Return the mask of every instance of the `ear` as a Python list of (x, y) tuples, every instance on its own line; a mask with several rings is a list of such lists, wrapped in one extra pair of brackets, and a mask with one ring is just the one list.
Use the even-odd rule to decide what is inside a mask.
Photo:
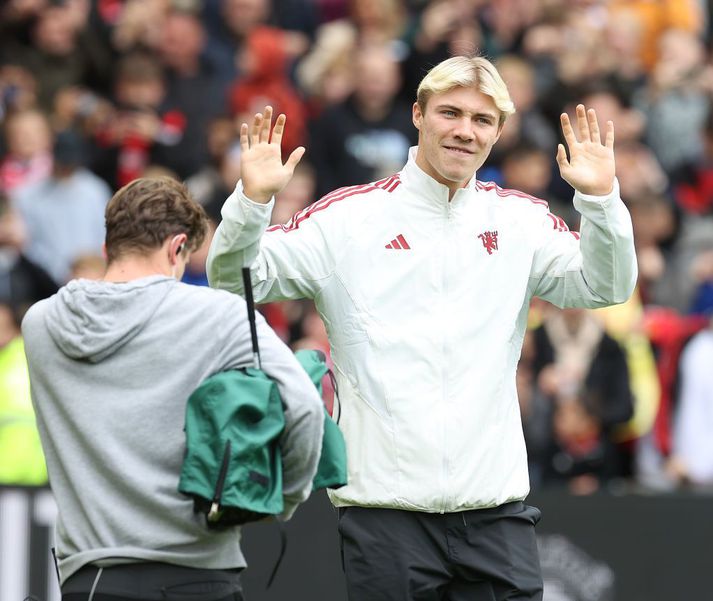
[(417, 102), (414, 102), (412, 109), (412, 121), (416, 129), (420, 131), (423, 115), (420, 107)]
[(176, 263), (180, 254), (185, 250), (187, 239), (187, 235), (184, 233), (175, 236), (171, 239), (168, 246), (168, 250), (169, 260), (172, 265)]
[(103, 242), (101, 251), (102, 253), (102, 257), (106, 260), (108, 259), (106, 247), (106, 244), (104, 243)]

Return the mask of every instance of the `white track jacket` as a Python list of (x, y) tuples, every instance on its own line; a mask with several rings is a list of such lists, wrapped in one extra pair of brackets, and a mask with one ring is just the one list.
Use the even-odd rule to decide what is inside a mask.
[(287, 224), (268, 228), (273, 201), (266, 205), (251, 202), (239, 185), (225, 203), (208, 259), (210, 285), (242, 293), (241, 266), (250, 264), (256, 302), (312, 298), (328, 330), (338, 385), (342, 428), (347, 444), (349, 485), (329, 493), (333, 504), (383, 507), (430, 512), (450, 512), (495, 506), (525, 498), (529, 491), (528, 467), (515, 380), (531, 297), (538, 296), (560, 307), (600, 307), (625, 301), (632, 294), (637, 275), (631, 220), (616, 187), (610, 196), (596, 197), (575, 193), (574, 205), (582, 215), (581, 238), (548, 210), (547, 202), (474, 178), (448, 202), (448, 190), (416, 166), (414, 148), (402, 172), (378, 182), (336, 190), (294, 216)]

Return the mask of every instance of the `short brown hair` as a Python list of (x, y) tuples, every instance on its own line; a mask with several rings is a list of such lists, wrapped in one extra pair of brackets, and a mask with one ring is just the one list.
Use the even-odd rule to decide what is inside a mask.
[(169, 177), (138, 178), (118, 190), (107, 205), (105, 213), (107, 262), (111, 263), (121, 255), (149, 253), (161, 247), (167, 238), (184, 233), (187, 235), (187, 249), (192, 253), (202, 245), (208, 230), (207, 217), (202, 207), (191, 196), (185, 185)]

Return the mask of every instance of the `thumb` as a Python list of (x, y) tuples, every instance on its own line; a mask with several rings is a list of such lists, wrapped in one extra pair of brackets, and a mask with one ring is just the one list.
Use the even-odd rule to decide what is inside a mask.
[(297, 165), (299, 163), (305, 152), (305, 148), (301, 146), (298, 147), (291, 153), (286, 162), (285, 165), (287, 167), (293, 172)]

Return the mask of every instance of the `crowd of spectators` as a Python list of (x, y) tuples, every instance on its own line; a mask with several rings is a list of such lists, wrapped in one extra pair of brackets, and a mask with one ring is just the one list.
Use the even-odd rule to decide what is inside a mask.
[[(579, 495), (599, 490), (713, 488), (713, 202), (713, 3), (700, 0), (155, 0), (5, 0), (0, 9), (0, 483), (37, 484), (46, 476), (37, 459), (18, 323), (27, 307), (74, 277), (100, 277), (102, 270), (103, 210), (113, 190), (139, 176), (169, 174), (184, 181), (217, 224), (222, 203), (240, 176), (239, 124), (267, 104), (288, 115), (284, 154), (303, 144), (308, 151), (287, 188), (278, 196), (273, 221), (280, 224), (333, 188), (377, 180), (399, 170), (417, 137), (410, 113), (417, 83), (429, 67), (453, 54), (484, 54), (498, 65), (517, 108), (478, 178), (545, 199), (573, 230), (579, 226), (568, 185), (559, 177), (554, 158), (559, 137), (559, 115), (581, 101), (615, 124), (617, 177), (634, 222), (640, 277), (635, 295), (624, 305), (597, 311), (563, 310), (535, 301), (517, 374), (533, 487), (559, 486)], [(310, 303), (290, 302), (261, 307), (271, 324), (293, 347), (329, 348), (324, 328)], [(205, 248), (194, 255), (184, 280), (205, 285)]]

